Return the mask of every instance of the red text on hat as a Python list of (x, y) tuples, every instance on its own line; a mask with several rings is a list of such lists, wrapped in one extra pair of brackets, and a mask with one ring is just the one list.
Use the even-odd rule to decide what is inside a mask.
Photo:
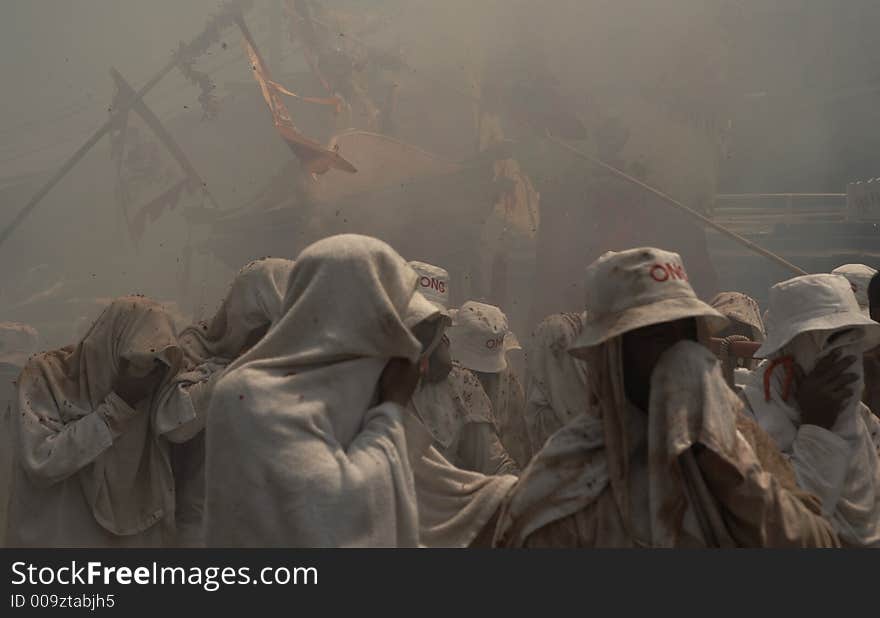
[(426, 288), (435, 289), (441, 293), (445, 293), (445, 282), (441, 280), (437, 279), (433, 277), (421, 276), (419, 280), (419, 286)]
[(688, 281), (688, 276), (682, 264), (676, 262), (670, 263), (668, 262), (664, 264), (656, 263), (650, 267), (649, 273), (652, 279), (658, 282), (665, 282), (671, 278), (677, 280), (683, 280)]

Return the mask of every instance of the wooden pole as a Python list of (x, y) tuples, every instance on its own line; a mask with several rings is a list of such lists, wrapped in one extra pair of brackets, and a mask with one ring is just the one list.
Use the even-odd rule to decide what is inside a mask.
[(45, 197), (91, 149), (112, 128), (118, 114), (127, 112), (133, 104), (144, 96), (166, 75), (178, 64), (175, 57), (136, 93), (134, 98), (125, 102), (119, 109), (115, 110), (113, 114), (62, 166), (19, 212), (0, 234), (0, 247), (9, 237), (40, 203)]
[(110, 73), (120, 89), (127, 94), (133, 95), (132, 111), (136, 112), (156, 135), (191, 180), (199, 185), (206, 195), (213, 206), (218, 207), (216, 200), (207, 188), (207, 184), (203, 180), (171, 134), (164, 126), (159, 119), (139, 96), (133, 90), (125, 79), (115, 68), (111, 68)]
[(742, 245), (748, 249), (776, 263), (797, 275), (804, 275), (808, 273), (774, 253), (763, 248), (744, 237), (715, 222), (698, 212), (686, 206), (659, 190), (594, 157), (582, 152), (548, 132), (547, 139), (578, 157), (596, 165), (656, 196), (669, 205), (699, 221), (704, 225), (713, 229)]

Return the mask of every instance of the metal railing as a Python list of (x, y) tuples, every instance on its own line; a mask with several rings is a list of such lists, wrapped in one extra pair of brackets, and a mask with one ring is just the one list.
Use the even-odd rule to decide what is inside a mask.
[(749, 193), (745, 194), (716, 194), (712, 215), (714, 221), (735, 229), (754, 231), (769, 229), (778, 223), (843, 222), (847, 217), (846, 193)]

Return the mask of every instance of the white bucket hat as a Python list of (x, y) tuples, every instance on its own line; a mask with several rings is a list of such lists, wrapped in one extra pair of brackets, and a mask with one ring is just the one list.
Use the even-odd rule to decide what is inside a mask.
[(864, 315), (869, 315), (869, 310), (868, 287), (870, 281), (878, 271), (864, 264), (846, 264), (833, 269), (830, 274), (842, 275), (849, 281), (851, 288)]
[(848, 327), (863, 327), (868, 348), (875, 347), (880, 341), (880, 324), (869, 319), (861, 311), (847, 279), (840, 275), (830, 274), (813, 274), (793, 278), (771, 286), (769, 298), (769, 321), (767, 325), (768, 338), (755, 353), (755, 357), (766, 357), (781, 349), (799, 334), (811, 331), (825, 331)]
[(449, 274), (447, 270), (430, 264), (418, 261), (409, 261), (409, 266), (415, 270), (419, 277), (417, 289), (427, 300), (433, 304), (443, 313), (448, 316), (449, 304)]
[(509, 329), (507, 317), (498, 307), (469, 300), (455, 312), (452, 325), (448, 330), (452, 357), (467, 369), (485, 373), (496, 373), (504, 370), (507, 366), (507, 351), (522, 349), (515, 335)]
[(12, 322), (1, 322), (0, 327), (0, 363), (23, 367), (30, 356), (37, 352), (38, 340), (38, 333), (34, 328), (27, 324)]
[(569, 349), (573, 355), (578, 356), (578, 350), (596, 346), (632, 330), (655, 324), (691, 317), (705, 318), (711, 331), (719, 330), (728, 324), (727, 319), (709, 305), (698, 299), (690, 284), (680, 256), (675, 253), (647, 247), (618, 252), (607, 252), (586, 268), (586, 318), (582, 332)]

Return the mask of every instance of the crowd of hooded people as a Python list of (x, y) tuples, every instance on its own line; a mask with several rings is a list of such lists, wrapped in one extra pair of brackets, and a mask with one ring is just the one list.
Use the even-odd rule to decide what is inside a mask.
[[(450, 307), (449, 274), (440, 266), (406, 260), (381, 240), (352, 234), (329, 237), (306, 248), (295, 260), (259, 259), (239, 271), (213, 318), (178, 331), (163, 306), (139, 295), (115, 299), (75, 345), (36, 354), (37, 332), (24, 324), (0, 323), (3, 398), (0, 524), (8, 547), (880, 547), (880, 422), (872, 411), (880, 398), (880, 277), (866, 265), (845, 265), (828, 274), (803, 275), (772, 286), (764, 315), (755, 300), (739, 292), (722, 292), (708, 303), (696, 297), (678, 254), (649, 247), (606, 253), (586, 268), (585, 305), (542, 320), (526, 344), (526, 375), (519, 375), (507, 357), (521, 347), (501, 308), (476, 301)], [(753, 354), (730, 354), (737, 342), (751, 343)]]

